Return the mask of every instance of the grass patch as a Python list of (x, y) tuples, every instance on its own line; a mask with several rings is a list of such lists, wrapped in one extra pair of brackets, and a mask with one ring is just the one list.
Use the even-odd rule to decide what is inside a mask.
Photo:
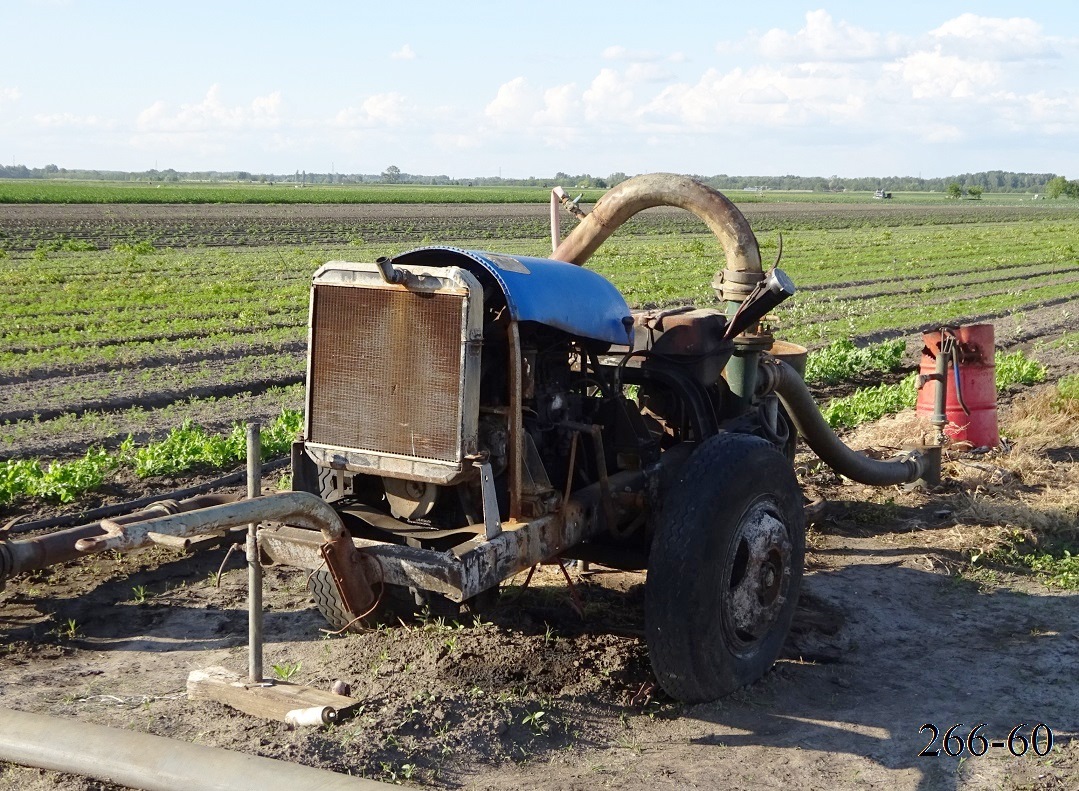
[[(44, 464), (37, 460), (8, 460), (0, 465), (0, 505), (9, 503), (21, 496), (57, 503), (70, 503), (82, 495), (99, 489), (109, 475), (123, 468), (129, 468), (140, 478), (178, 474), (197, 468), (217, 470), (232, 466), (246, 459), (246, 426), (237, 423), (227, 435), (214, 435), (187, 420), (180, 427), (174, 429), (162, 440), (138, 447), (128, 438), (113, 454), (101, 448), (89, 449), (81, 459)], [(282, 455), (288, 451), (295, 436), (302, 428), (303, 416), (299, 410), (286, 410), (262, 430), (262, 460)]]
[(897, 385), (881, 385), (857, 390), (851, 395), (831, 400), (821, 411), (825, 419), (832, 428), (852, 428), (866, 422), (877, 420), (887, 415), (896, 413), (914, 406), (917, 398), (916, 375), (912, 374)]
[(1068, 550), (1064, 550), (1059, 556), (1049, 553), (1039, 553), (1021, 556), (1021, 561), (1041, 576), (1046, 585), (1071, 590), (1079, 590), (1079, 555), (1074, 555)]

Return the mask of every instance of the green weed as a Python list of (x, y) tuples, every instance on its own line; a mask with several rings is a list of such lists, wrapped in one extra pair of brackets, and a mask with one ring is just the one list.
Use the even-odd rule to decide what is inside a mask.
[(147, 598), (147, 588), (143, 585), (133, 586), (132, 590), (134, 595), (134, 602), (137, 604), (142, 604), (146, 602)]
[(831, 400), (821, 411), (829, 425), (834, 428), (852, 428), (863, 423), (879, 419), (888, 414), (893, 414), (914, 406), (917, 398), (916, 375), (912, 374), (896, 385), (882, 385), (857, 390), (851, 395)]
[(1069, 590), (1079, 590), (1079, 555), (1073, 555), (1069, 550), (1065, 549), (1058, 555), (1051, 553), (1037, 553), (1020, 556), (1020, 560), (1038, 574), (1043, 580), (1047, 586), (1057, 587)]
[[(37, 460), (7, 460), (0, 464), (0, 505), (8, 503), (20, 496), (42, 499), (50, 502), (69, 503), (86, 493), (99, 489), (108, 476), (123, 466), (131, 467), (139, 478), (183, 473), (199, 466), (222, 470), (246, 459), (246, 427), (238, 423), (226, 436), (212, 435), (200, 426), (186, 421), (161, 440), (136, 448), (130, 438), (111, 454), (102, 448), (89, 449), (81, 459), (64, 462), (54, 461), (46, 465)], [(262, 460), (284, 455), (289, 450), (293, 438), (302, 427), (302, 412), (286, 409), (262, 431)]]
[(863, 374), (876, 371), (889, 372), (898, 369), (902, 364), (906, 345), (904, 340), (896, 339), (858, 349), (850, 339), (842, 338), (808, 355), (805, 376), (806, 382), (812, 384), (833, 384), (848, 380)]
[(1001, 390), (1013, 385), (1031, 385), (1045, 381), (1047, 370), (1045, 365), (1027, 356), (1021, 349), (1010, 353), (997, 352), (995, 360), (996, 389)]
[(275, 675), (279, 680), (287, 681), (293, 677), (302, 667), (302, 662), (298, 661), (293, 663), (272, 664), (272, 668)]
[(129, 253), (135, 255), (142, 255), (154, 253), (156, 249), (152, 242), (148, 240), (141, 240), (133, 243), (123, 242), (115, 244), (112, 249), (116, 252)]

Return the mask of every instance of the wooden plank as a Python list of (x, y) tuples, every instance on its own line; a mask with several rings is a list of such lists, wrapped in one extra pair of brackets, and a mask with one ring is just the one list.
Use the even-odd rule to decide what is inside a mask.
[[(233, 672), (221, 667), (210, 667), (203, 670), (191, 671), (187, 681), (188, 699), (216, 701), (256, 717), (300, 724), (320, 724), (344, 720), (353, 713), (360, 701), (328, 691), (281, 681), (267, 680), (260, 684), (253, 683)], [(321, 721), (317, 720), (317, 709), (329, 710)], [(306, 716), (299, 716), (296, 712), (306, 712)]]

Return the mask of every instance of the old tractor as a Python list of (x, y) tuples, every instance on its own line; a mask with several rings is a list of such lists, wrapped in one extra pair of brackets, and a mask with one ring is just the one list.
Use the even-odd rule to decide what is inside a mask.
[[(504, 580), (545, 560), (576, 559), (622, 569), (647, 569), (645, 611), (648, 650), (658, 683), (673, 697), (687, 701), (715, 699), (759, 678), (775, 661), (787, 635), (799, 595), (805, 543), (804, 499), (791, 464), (798, 435), (835, 470), (862, 482), (880, 485), (914, 481), (930, 472), (931, 456), (914, 452), (884, 462), (847, 448), (826, 425), (789, 355), (761, 325), (761, 319), (796, 290), (782, 270), (763, 271), (757, 241), (743, 215), (727, 198), (690, 178), (660, 174), (631, 178), (608, 192), (579, 222), (547, 259), (431, 246), (368, 263), (332, 261), (315, 272), (311, 291), (305, 433), (292, 447), (293, 492), (210, 506), (181, 503), (106, 523), (79, 541), (80, 552), (139, 546), (159, 535), (198, 536), (256, 522), (259, 557), (308, 569), (318, 608), (335, 629), (355, 628), (391, 598), (435, 607), (480, 605)], [(698, 215), (719, 239), (727, 262), (713, 280), (718, 306), (674, 308), (634, 314), (614, 285), (582, 264), (632, 214), (657, 205), (679, 206)]]

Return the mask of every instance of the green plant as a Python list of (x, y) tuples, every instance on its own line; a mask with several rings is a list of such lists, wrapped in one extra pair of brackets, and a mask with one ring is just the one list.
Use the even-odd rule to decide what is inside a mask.
[(537, 735), (543, 732), (545, 725), (546, 712), (538, 709), (531, 712), (527, 712), (522, 719), (522, 724), (527, 726)]
[(68, 618), (58, 632), (60, 636), (69, 639), (73, 639), (78, 636), (78, 625), (76, 619), (72, 618)]
[(135, 603), (140, 604), (145, 603), (147, 599), (147, 588), (143, 585), (137, 585), (132, 588)]
[(1021, 556), (1021, 561), (1042, 577), (1046, 585), (1071, 590), (1079, 590), (1079, 555), (1073, 553), (1065, 548), (1059, 555), (1048, 553), (1038, 553)]
[(805, 378), (806, 382), (812, 384), (832, 384), (844, 381), (866, 373), (877, 371), (885, 372), (894, 371), (902, 365), (906, 345), (904, 340), (896, 339), (858, 349), (850, 339), (843, 338), (809, 354), (806, 365)]
[(1059, 408), (1063, 403), (1071, 401), (1079, 401), (1079, 374), (1073, 374), (1062, 377), (1057, 383), (1057, 392), (1055, 400), (1055, 405)]
[(916, 376), (912, 374), (896, 385), (882, 385), (858, 390), (850, 395), (830, 401), (821, 411), (829, 425), (834, 428), (849, 428), (913, 407), (917, 400)]
[(1021, 349), (1010, 353), (997, 352), (995, 359), (995, 368), (996, 386), (999, 391), (1015, 384), (1031, 385), (1045, 381), (1047, 370), (1045, 365), (1027, 356)]
[(272, 667), (274, 673), (277, 678), (283, 681), (288, 681), (302, 668), (302, 661), (298, 661), (293, 663), (287, 663), (273, 664)]
[(113, 247), (114, 252), (121, 252), (139, 255), (150, 254), (156, 252), (156, 249), (150, 240), (141, 240), (133, 243), (125, 242), (116, 243)]

